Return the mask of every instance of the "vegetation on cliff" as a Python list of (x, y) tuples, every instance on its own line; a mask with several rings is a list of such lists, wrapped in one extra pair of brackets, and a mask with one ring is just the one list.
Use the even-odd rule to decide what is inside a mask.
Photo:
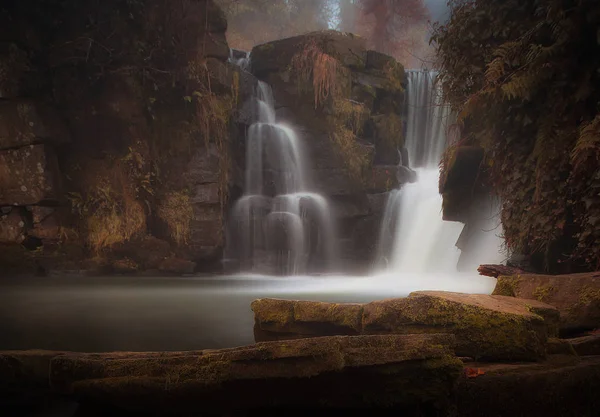
[[(117, 0), (102, 2), (10, 0), (0, 7), (2, 40), (10, 42), (14, 49), (29, 60), (28, 70), (39, 81), (35, 85), (28, 81), (28, 88), (14, 93), (17, 98), (22, 94), (50, 104), (67, 123), (73, 141), (59, 150), (59, 168), (67, 198), (60, 203), (70, 203), (72, 214), (65, 215), (61, 227), (69, 232), (63, 233), (59, 243), (83, 245), (94, 255), (109, 257), (114, 246), (153, 235), (170, 241), (175, 252), (184, 257), (195, 259), (188, 249), (193, 229), (192, 218), (206, 222), (215, 220), (214, 242), (202, 241), (203, 248), (222, 244), (222, 219), (212, 213), (224, 210), (227, 198), (230, 164), (229, 151), (230, 119), (237, 102), (239, 79), (228, 72), (225, 62), (230, 52), (224, 35), (227, 25), (224, 15), (212, 0), (183, 0), (177, 4), (162, 0)], [(217, 195), (209, 201), (191, 201), (198, 184), (217, 184)], [(0, 65), (0, 77), (9, 72)], [(211, 174), (210, 178), (203, 177), (205, 171)]]
[(600, 155), (600, 90), (598, 70), (600, 66), (600, 5), (594, 0), (563, 1), (555, 0), (544, 2), (511, 0), (500, 2), (485, 0), (454, 0), (450, 2), (452, 11), (450, 21), (445, 25), (436, 27), (433, 39), (437, 45), (445, 96), (458, 113), (463, 138), (455, 145), (476, 145), (485, 148), (485, 166), (489, 184), (503, 200), (502, 219), (507, 247), (512, 252), (531, 256), (534, 266), (552, 271), (597, 268), (600, 264), (600, 168), (598, 164)]

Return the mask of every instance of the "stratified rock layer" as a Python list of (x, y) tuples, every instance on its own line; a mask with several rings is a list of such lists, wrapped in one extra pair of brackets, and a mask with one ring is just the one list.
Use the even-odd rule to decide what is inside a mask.
[(520, 300), (508, 297), (424, 291), (412, 293), (408, 298), (378, 301), (362, 305), (350, 304), (338, 304), (262, 299), (252, 302), (252, 308), (255, 314), (255, 337), (259, 340), (320, 336), (336, 334), (375, 334), (454, 333), (457, 338), (457, 355), (487, 359), (537, 360), (544, 357), (547, 337), (556, 335), (559, 316), (557, 309), (540, 302)]
[(46, 382), (56, 391), (75, 395), (82, 401), (92, 401), (134, 410), (169, 411), (192, 410), (219, 411), (265, 407), (324, 406), (330, 408), (342, 407), (393, 406), (448, 401), (463, 364), (452, 356), (454, 338), (450, 335), (385, 335), (379, 336), (336, 337), (264, 343), (238, 348), (210, 351), (188, 352), (90, 354), (64, 354), (44, 352), (0, 352), (1, 386), (16, 392), (26, 388), (28, 382), (37, 386)]

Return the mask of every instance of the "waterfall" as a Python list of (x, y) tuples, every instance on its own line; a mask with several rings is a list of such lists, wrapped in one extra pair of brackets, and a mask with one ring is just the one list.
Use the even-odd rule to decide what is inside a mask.
[[(407, 105), (406, 117), (407, 121), (405, 146), (413, 169), (417, 171), (418, 179), (415, 183), (403, 185), (401, 189), (391, 192), (388, 198), (381, 227), (378, 253), (377, 266), (390, 272), (407, 273), (431, 273), (456, 271), (461, 251), (455, 246), (464, 226), (460, 223), (442, 221), (442, 198), (438, 191), (439, 172), (438, 165), (446, 145), (446, 133), (452, 121), (452, 115), (448, 105), (444, 104), (436, 72), (424, 70), (408, 70)], [(500, 239), (495, 235), (482, 240), (486, 242), (486, 252), (479, 251), (480, 261), (488, 262), (492, 259), (496, 260)], [(468, 263), (470, 267), (475, 261), (471, 258)]]
[(259, 81), (254, 95), (256, 120), (248, 129), (246, 140), (246, 165), (244, 194), (235, 205), (232, 212), (230, 239), (237, 241), (237, 255), (242, 269), (264, 273), (293, 275), (309, 272), (325, 272), (334, 268), (337, 254), (334, 222), (328, 202), (323, 196), (310, 191), (307, 168), (300, 139), (292, 128), (277, 122), (272, 91), (269, 85)]

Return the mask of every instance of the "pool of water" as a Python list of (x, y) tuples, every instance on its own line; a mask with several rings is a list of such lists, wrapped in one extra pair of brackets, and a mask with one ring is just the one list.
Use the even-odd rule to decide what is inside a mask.
[(495, 284), (495, 279), (469, 274), (441, 275), (419, 275), (355, 277), (337, 276), (302, 277), (271, 277), (247, 275), (226, 276), (164, 277), (79, 277), (73, 276), (27, 279), (5, 279), (0, 282), (0, 350), (17, 349), (42, 349), (90, 352), (125, 351), (168, 351), (234, 347), (253, 343), (253, 316), (249, 305), (254, 299), (267, 297), (336, 302), (367, 302), (384, 298), (403, 297), (416, 290), (441, 290), (474, 293), (491, 293)]

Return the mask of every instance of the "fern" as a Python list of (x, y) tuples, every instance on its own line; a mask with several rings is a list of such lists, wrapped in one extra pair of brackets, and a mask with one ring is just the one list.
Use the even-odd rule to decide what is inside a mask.
[(590, 122), (582, 127), (581, 132), (574, 148), (571, 154), (571, 161), (576, 171), (583, 167), (585, 162), (590, 159), (596, 162), (600, 161), (600, 114), (597, 114), (595, 118)]

